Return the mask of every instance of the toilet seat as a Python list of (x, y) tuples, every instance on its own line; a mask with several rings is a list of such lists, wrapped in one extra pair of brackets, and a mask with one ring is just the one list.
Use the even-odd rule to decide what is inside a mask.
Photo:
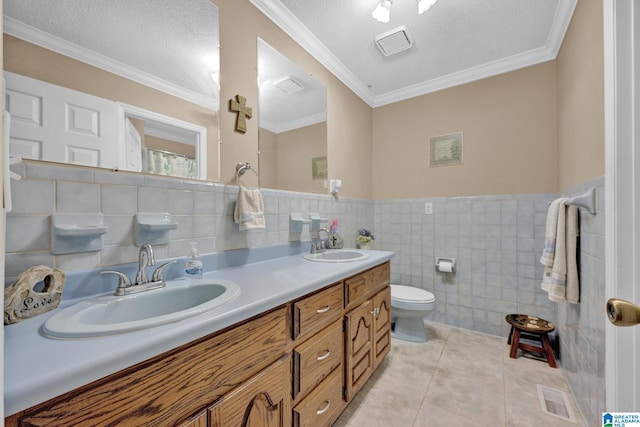
[(413, 287), (401, 285), (395, 285), (391, 284), (391, 299), (399, 302), (410, 303), (430, 303), (435, 302), (435, 298), (434, 294), (430, 292), (420, 288)]

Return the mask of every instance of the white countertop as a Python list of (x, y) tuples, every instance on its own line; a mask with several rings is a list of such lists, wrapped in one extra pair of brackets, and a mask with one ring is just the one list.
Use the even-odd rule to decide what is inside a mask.
[(206, 273), (204, 277), (210, 279), (218, 278), (235, 282), (241, 287), (241, 294), (234, 300), (210, 311), (178, 322), (120, 335), (96, 338), (61, 340), (45, 337), (41, 332), (42, 324), (60, 308), (13, 325), (5, 325), (4, 364), (4, 391), (5, 417), (175, 348), (225, 328), (391, 259), (394, 253), (383, 251), (365, 251), (371, 254), (369, 258), (361, 261), (334, 263), (325, 263), (306, 261), (298, 254), (215, 271)]

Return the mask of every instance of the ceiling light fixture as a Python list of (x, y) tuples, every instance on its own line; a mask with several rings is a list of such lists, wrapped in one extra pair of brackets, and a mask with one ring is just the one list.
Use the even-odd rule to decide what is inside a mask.
[(384, 23), (388, 23), (390, 19), (390, 10), (392, 2), (391, 0), (381, 0), (377, 7), (376, 7), (372, 13), (372, 17), (378, 21)]
[[(378, 21), (384, 23), (388, 23), (390, 20), (390, 9), (392, 4), (392, 0), (381, 0), (377, 6), (372, 13), (372, 17)], [(422, 14), (427, 11), (435, 4), (437, 0), (416, 0), (418, 7), (418, 14)]]
[(418, 14), (422, 14), (427, 11), (429, 10), (429, 8), (435, 4), (437, 0), (417, 0), (418, 6)]

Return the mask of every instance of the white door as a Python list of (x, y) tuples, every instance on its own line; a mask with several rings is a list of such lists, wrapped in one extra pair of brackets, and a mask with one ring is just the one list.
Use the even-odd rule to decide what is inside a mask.
[(10, 151), (12, 155), (28, 158), (79, 165), (112, 168), (120, 168), (121, 150), (118, 146), (118, 108), (115, 102), (9, 72), (4, 72), (6, 82), (5, 107), (11, 115)]
[(124, 152), (125, 154), (124, 169), (130, 171), (142, 172), (142, 137), (129, 118), (125, 118), (125, 137)]
[[(640, 133), (640, 80), (638, 76), (640, 72), (640, 3), (636, 0), (603, 0), (604, 16), (605, 82), (605, 146), (606, 168), (605, 177), (606, 207), (606, 298), (620, 298), (640, 305), (640, 149), (639, 139)], [(606, 351), (605, 359), (606, 393), (606, 410), (620, 412), (640, 412), (640, 326), (615, 327), (605, 320)]]

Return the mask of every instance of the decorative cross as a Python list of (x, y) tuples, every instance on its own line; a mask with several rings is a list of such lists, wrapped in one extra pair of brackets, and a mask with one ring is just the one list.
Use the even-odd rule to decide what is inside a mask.
[(247, 130), (246, 123), (246, 119), (252, 117), (252, 108), (246, 106), (246, 98), (240, 95), (236, 95), (236, 100), (230, 99), (229, 102), (229, 109), (233, 112), (237, 112), (236, 126), (236, 130), (245, 134)]

